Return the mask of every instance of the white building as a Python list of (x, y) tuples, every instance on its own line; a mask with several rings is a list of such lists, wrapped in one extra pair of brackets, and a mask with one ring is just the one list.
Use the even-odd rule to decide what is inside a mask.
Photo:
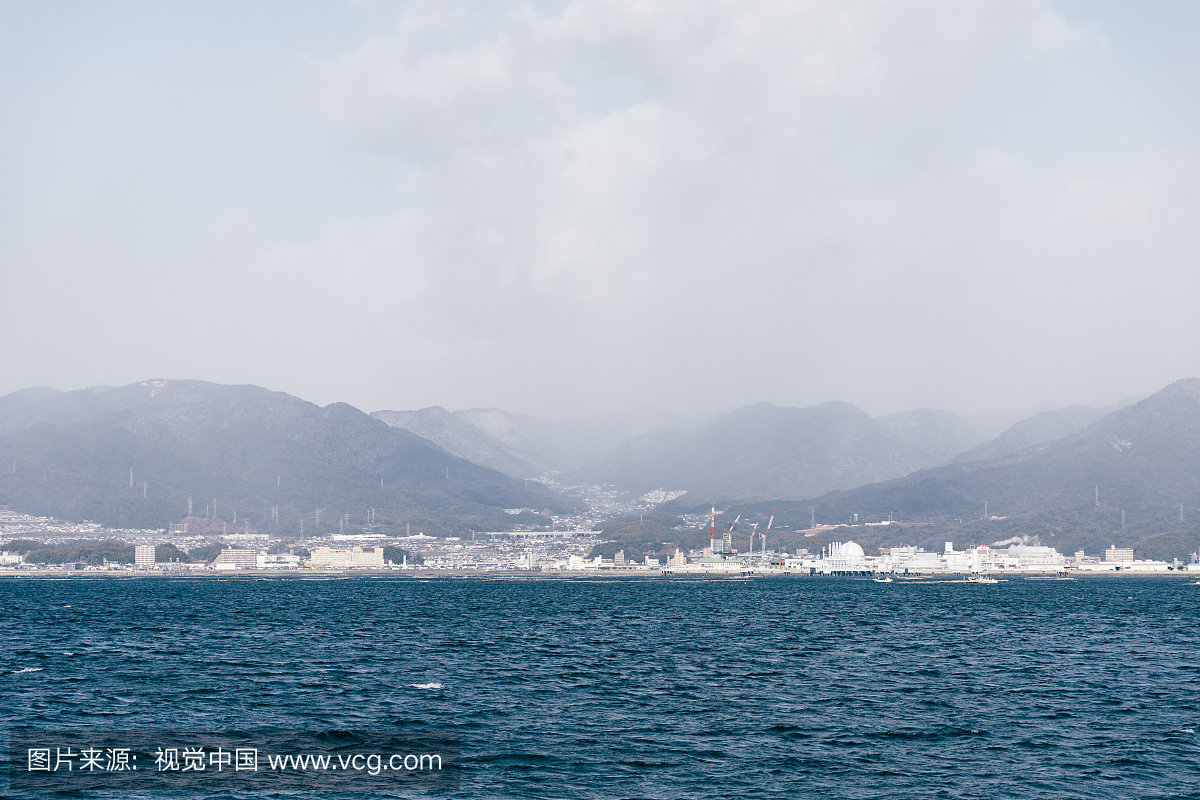
[(249, 549), (227, 549), (220, 552), (214, 566), (217, 570), (240, 569), (255, 569), (258, 564), (258, 551)]
[(137, 545), (135, 548), (135, 566), (139, 568), (144, 568), (153, 567), (155, 563), (155, 546), (151, 545)]
[(383, 546), (377, 547), (365, 551), (361, 546), (356, 546), (351, 550), (337, 550), (327, 547), (318, 547), (313, 550), (310, 557), (309, 566), (313, 568), (330, 568), (334, 569), (356, 567), (383, 567)]
[(829, 545), (824, 559), (826, 571), (837, 572), (859, 572), (868, 569), (864, 551), (861, 546), (852, 541), (842, 543), (833, 543)]
[(1052, 547), (1021, 545), (1013, 545), (1008, 548), (1009, 559), (1015, 558), (1020, 568), (1026, 570), (1056, 570), (1065, 569), (1067, 565), (1067, 559)]
[(1134, 558), (1133, 548), (1117, 548), (1113, 545), (1105, 551), (1105, 562), (1132, 562)]
[(270, 569), (294, 569), (300, 567), (300, 557), (295, 555), (287, 554), (263, 554), (259, 553), (257, 560), (257, 567), (261, 569), (265, 568)]

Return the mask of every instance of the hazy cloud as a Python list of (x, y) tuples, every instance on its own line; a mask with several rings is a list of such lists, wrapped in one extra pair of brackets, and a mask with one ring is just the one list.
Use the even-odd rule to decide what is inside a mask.
[[(293, 165), (310, 183), (264, 191), (254, 171), (208, 190), (215, 215), (185, 203), (179, 213), (196, 215), (195, 275), (229, 275), (238, 287), (226, 304), (237, 325), (177, 336), (221, 356), (190, 360), (204, 378), (262, 383), (321, 401), (344, 399), (366, 408), (493, 405), (555, 416), (637, 404), (706, 411), (765, 399), (791, 405), (843, 398), (878, 413), (929, 404), (963, 411), (1024, 408), (1046, 402), (1108, 403), (1197, 371), (1190, 297), (1200, 288), (1196, 149), (1171, 135), (1181, 122), (1118, 83), (1166, 79), (1161, 72), (1140, 72), (1113, 29), (1056, 5), (1034, 2), (689, 3), (573, 2), (562, 5), (405, 3), (340, 47), (305, 45), (266, 68), (257, 87), (261, 135), (244, 137), (254, 153), (294, 147)], [(159, 357), (113, 357), (112, 381), (183, 374)]]

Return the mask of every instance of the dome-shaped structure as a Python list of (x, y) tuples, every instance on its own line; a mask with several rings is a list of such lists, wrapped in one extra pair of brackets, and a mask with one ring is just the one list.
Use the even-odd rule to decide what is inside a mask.
[(858, 571), (864, 569), (865, 561), (865, 553), (861, 546), (852, 541), (842, 543), (835, 543), (830, 545), (829, 554), (826, 559), (829, 569), (836, 572), (845, 572)]

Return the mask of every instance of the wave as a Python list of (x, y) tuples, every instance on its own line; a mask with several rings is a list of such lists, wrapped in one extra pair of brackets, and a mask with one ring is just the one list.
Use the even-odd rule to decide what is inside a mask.
[(15, 670), (11, 671), (10, 674), (20, 674), (41, 671), (45, 668), (37, 667), (28, 667), (23, 669)]
[(432, 683), (416, 684), (410, 684), (411, 688), (424, 689), (438, 689), (443, 688), (443, 684), (436, 682), (430, 682)]

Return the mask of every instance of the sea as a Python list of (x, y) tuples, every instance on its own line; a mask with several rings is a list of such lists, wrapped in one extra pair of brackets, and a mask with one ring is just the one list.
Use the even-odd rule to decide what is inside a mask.
[[(1125, 577), (1051, 581), (1012, 580), (992, 585), (815, 578), (759, 578), (747, 580), (423, 580), (363, 578), (335, 580), (133, 579), (0, 580), (0, 738), (9, 764), (0, 788), (3, 797), (91, 797), (836, 798), (1200, 798), (1200, 587), (1180, 578)], [(95, 783), (79, 764), (55, 786), (32, 783), (26, 744), (42, 735), (49, 746), (65, 736), (181, 739), (226, 733), (246, 744), (286, 733), (302, 746), (364, 746), (372, 736), (409, 742), (453, 742), (452, 782), (430, 786), (349, 779), (335, 786), (316, 774), (291, 783), (247, 788), (213, 767), (168, 785)], [(144, 754), (137, 780), (150, 780), (153, 770)]]

